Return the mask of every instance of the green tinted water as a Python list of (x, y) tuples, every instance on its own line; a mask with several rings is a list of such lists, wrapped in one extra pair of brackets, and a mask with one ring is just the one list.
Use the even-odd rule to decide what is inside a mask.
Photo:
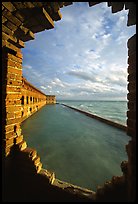
[(27, 142), (28, 146), (36, 149), (40, 157), (43, 164), (43, 168), (54, 171), (56, 175), (56, 178), (66, 181), (79, 186), (94, 190), (96, 190), (97, 185), (101, 185), (107, 180), (111, 179), (113, 175), (122, 175), (120, 164), (122, 160), (127, 160), (127, 155), (125, 151), (125, 146), (128, 142), (130, 138), (126, 134), (126, 133), (118, 129), (86, 116), (80, 113), (63, 106), (59, 105), (47, 105), (41, 109), (25, 121), (23, 122), (22, 126), (22, 130), (24, 138)]

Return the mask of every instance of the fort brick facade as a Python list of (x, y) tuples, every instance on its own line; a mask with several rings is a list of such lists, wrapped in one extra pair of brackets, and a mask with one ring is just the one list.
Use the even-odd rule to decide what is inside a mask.
[(21, 98), (21, 111), (22, 121), (24, 120), (40, 109), (42, 107), (45, 105), (46, 105), (46, 95), (39, 90), (30, 83), (23, 77), (22, 80)]
[[(87, 201), (91, 202), (96, 201), (106, 202), (113, 201), (122, 202), (135, 200), (136, 192), (136, 129), (136, 73), (136, 34), (128, 40), (128, 94), (127, 133), (131, 138), (131, 139), (126, 147), (128, 157), (128, 161), (122, 162), (121, 167), (123, 174), (121, 177), (115, 176), (109, 181), (97, 188), (97, 192), (89, 191), (58, 180), (53, 173), (47, 171), (42, 168), (42, 164), (36, 150), (29, 148), (24, 140), (20, 126), (21, 122), (44, 105), (46, 104), (46, 96), (39, 91), (28, 82), (22, 78), (22, 61), (23, 57), (21, 51), (24, 46), (24, 42), (34, 39), (34, 33), (35, 33), (54, 28), (54, 21), (60, 20), (62, 16), (59, 9), (74, 2), (2, 2), (2, 159), (3, 197), (3, 201), (32, 202), (32, 201), (39, 202), (43, 201), (46, 202), (52, 201), (61, 202), (79, 201), (80, 202)], [(128, 12), (128, 17), (127, 26), (136, 25), (136, 7), (135, 2), (107, 2), (107, 6), (111, 8), (112, 13), (118, 12), (125, 8)], [(101, 2), (89, 2), (90, 7)]]

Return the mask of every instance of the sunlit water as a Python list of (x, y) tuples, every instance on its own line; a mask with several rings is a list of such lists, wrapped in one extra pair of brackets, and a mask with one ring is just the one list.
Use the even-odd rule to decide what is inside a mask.
[(102, 185), (105, 181), (111, 179), (113, 175), (122, 175), (120, 164), (122, 160), (127, 160), (127, 155), (125, 151), (125, 146), (128, 142), (130, 138), (126, 134), (124, 131), (118, 129), (96, 120), (88, 117), (80, 113), (68, 108), (61, 105), (47, 105), (42, 108), (37, 112), (25, 121), (23, 122), (22, 126), (22, 130), (24, 138), (27, 142), (28, 146), (36, 149), (40, 157), (44, 168), (55, 172), (57, 178), (64, 181), (83, 187), (90, 189), (95, 190), (98, 185)]

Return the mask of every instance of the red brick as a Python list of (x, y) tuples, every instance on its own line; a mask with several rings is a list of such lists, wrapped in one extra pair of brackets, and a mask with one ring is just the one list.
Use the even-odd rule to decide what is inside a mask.
[(10, 113), (10, 112), (21, 111), (21, 106), (9, 105), (10, 106), (6, 106), (6, 111)]
[(15, 141), (16, 143), (17, 144), (23, 141), (23, 135), (19, 135), (21, 136), (16, 137)]
[(12, 138), (16, 136), (14, 132), (14, 131), (10, 132), (5, 134), (6, 139), (8, 139)]
[(22, 69), (17, 69), (12, 67), (8, 67), (7, 72), (14, 73), (15, 74), (22, 75)]
[(22, 115), (21, 111), (16, 112), (13, 114), (15, 114), (15, 118), (18, 118), (22, 116)]
[(7, 65), (15, 68), (22, 69), (22, 64), (15, 61), (9, 60), (8, 59)]
[(14, 112), (12, 113), (6, 113), (6, 117), (7, 119), (11, 119), (15, 118), (15, 116)]
[(22, 63), (22, 59), (19, 58), (13, 55), (8, 53), (7, 55), (7, 59), (10, 59), (19, 63)]
[(21, 87), (13, 86), (7, 86), (6, 89), (7, 93), (10, 92), (20, 92), (21, 91)]
[(22, 96), (21, 93), (17, 94), (18, 93), (12, 94), (14, 93), (10, 94), (7, 94), (6, 99), (6, 100), (13, 99), (21, 99)]
[(7, 79), (7, 85), (20, 86), (22, 85), (22, 81), (19, 81), (11, 79)]
[(21, 59), (23, 59), (23, 56), (21, 52), (17, 52), (16, 54), (16, 58), (17, 57)]
[(17, 122), (17, 124), (21, 122), (21, 118), (18, 118), (14, 119), (6, 119), (6, 125), (16, 124)]
[(14, 125), (9, 125), (5, 126), (5, 132), (9, 132), (14, 131)]
[[(15, 98), (15, 100), (11, 99), (7, 99), (9, 100), (6, 100), (5, 104), (6, 106), (10, 105), (8, 106), (14, 105), (21, 105), (21, 101), (20, 100), (16, 100)], [(22, 106), (20, 106), (20, 107), (21, 107)]]
[(6, 139), (4, 142), (6, 146), (10, 146), (14, 144), (14, 137), (9, 139)]
[(17, 80), (21, 81), (22, 79), (22, 75), (18, 75), (14, 73), (9, 73), (8, 71), (7, 76), (6, 80), (7, 79), (11, 80), (9, 79), (13, 80)]

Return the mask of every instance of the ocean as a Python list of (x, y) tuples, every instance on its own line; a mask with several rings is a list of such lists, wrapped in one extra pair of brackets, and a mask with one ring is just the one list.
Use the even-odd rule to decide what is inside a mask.
[[(97, 186), (101, 186), (105, 182), (111, 179), (113, 175), (119, 176), (123, 174), (120, 167), (121, 161), (127, 160), (127, 154), (125, 150), (125, 146), (131, 138), (126, 133), (126, 132), (89, 117), (83, 114), (66, 107), (60, 104), (54, 105), (47, 105), (43, 107), (29, 118), (23, 122), (21, 126), (25, 141), (26, 141), (28, 146), (37, 150), (44, 168), (50, 171), (55, 172), (56, 178), (66, 182), (92, 190), (96, 190)], [(120, 123), (125, 124), (126, 102), (117, 102), (71, 101), (58, 101), (58, 102), (74, 106), (78, 108), (82, 108), (103, 117), (107, 117)]]
[(115, 122), (119, 123), (123, 125), (126, 125), (126, 121), (127, 117), (126, 118), (127, 106), (127, 101), (92, 101), (87, 101), (81, 100), (77, 101), (73, 100), (60, 100), (57, 102), (61, 103), (80, 109), (84, 111), (89, 112), (93, 114), (97, 115)]

